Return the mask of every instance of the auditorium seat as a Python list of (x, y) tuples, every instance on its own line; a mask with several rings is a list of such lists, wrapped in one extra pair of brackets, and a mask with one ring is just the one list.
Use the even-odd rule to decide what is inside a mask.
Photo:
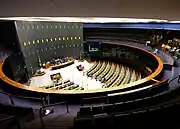
[(98, 106), (93, 106), (92, 109), (92, 114), (102, 114), (103, 113), (103, 109), (102, 105), (96, 105)]
[(92, 129), (93, 127), (93, 119), (91, 118), (86, 118), (82, 117), (84, 118), (75, 118), (74, 121), (74, 129)]
[(132, 76), (133, 72), (131, 68), (129, 68), (129, 75), (127, 79), (126, 84), (130, 83), (131, 81)]
[(99, 73), (99, 77), (98, 75), (97, 79), (101, 79), (101, 83), (102, 81), (102, 79), (107, 72), (110, 67), (110, 62), (107, 62), (106, 66), (105, 64), (105, 68), (101, 73), (100, 75)]
[(94, 74), (95, 78), (97, 79), (104, 70), (106, 67), (106, 63), (108, 62), (103, 61), (101, 68)]
[(124, 105), (125, 107), (124, 106), (125, 110), (131, 110), (136, 108), (136, 105), (135, 105), (133, 100), (128, 100), (130, 101), (125, 101)]
[(101, 61), (101, 64), (97, 70), (93, 73), (93, 77), (96, 78), (102, 71), (105, 67), (105, 61)]
[(104, 113), (108, 113), (108, 114), (113, 112), (114, 110), (114, 105), (112, 104), (104, 104), (103, 107), (103, 111)]
[[(114, 73), (115, 72), (115, 68), (116, 68), (114, 63), (113, 62), (111, 69), (110, 70), (105, 77), (105, 81), (106, 79), (105, 84), (107, 82)], [(105, 87), (105, 86), (104, 85), (104, 87)]]
[(130, 123), (129, 119), (131, 114), (129, 113), (126, 113), (122, 114), (117, 114), (113, 116), (113, 127), (116, 129), (121, 129), (119, 128), (126, 129), (127, 129), (127, 124)]
[(125, 76), (122, 82), (121, 81), (121, 85), (124, 85), (126, 82), (129, 76), (129, 68), (127, 67), (126, 75)]
[(97, 67), (93, 69), (93, 70), (88, 73), (89, 76), (92, 77), (93, 77), (94, 73), (95, 73), (101, 68), (102, 64), (101, 60), (100, 62), (99, 60)]
[(98, 129), (103, 129), (101, 128), (105, 129), (109, 129), (112, 128), (113, 123), (111, 115), (96, 115), (94, 116), (93, 117), (93, 128)]
[(120, 112), (124, 110), (124, 102), (118, 102), (120, 103), (115, 103), (114, 106), (114, 112)]
[(88, 76), (89, 72), (90, 72), (97, 67), (98, 63), (99, 62), (95, 61), (92, 67), (87, 70), (86, 73)]
[(19, 122), (14, 116), (4, 115), (5, 114), (0, 114), (0, 128), (3, 129), (21, 129), (20, 124), (19, 126)]
[(109, 86), (107, 87), (113, 87), (114, 85), (113, 84), (117, 79), (120, 74), (120, 73), (122, 66), (120, 65), (121, 66), (117, 65), (117, 67), (115, 68), (117, 68), (114, 74), (111, 79), (107, 85)]
[(135, 80), (135, 75), (136, 73), (134, 69), (132, 71), (132, 75), (130, 81), (130, 82), (134, 82)]
[(81, 107), (79, 112), (78, 115), (81, 116), (87, 116), (92, 115), (92, 108), (89, 106), (85, 107)]
[(138, 72), (138, 80), (142, 79), (141, 78), (141, 74), (142, 73)]
[(135, 77), (135, 81), (139, 80), (139, 72), (136, 72)]
[[(154, 127), (159, 128), (163, 128), (163, 124), (162, 117), (163, 119), (163, 114), (161, 109), (163, 108), (160, 107), (154, 107), (150, 109), (149, 108), (149, 113), (148, 118), (154, 118), (150, 120), (152, 121), (151, 122), (150, 121), (148, 125), (151, 127), (149, 128), (156, 128)], [(152, 126), (150, 123), (152, 122), (153, 124)]]
[(112, 83), (111, 87), (118, 86), (120, 83), (122, 76), (123, 78), (124, 71), (124, 67), (125, 66), (121, 65), (120, 72), (116, 79), (115, 81), (114, 79), (113, 85)]
[(100, 77), (103, 78), (105, 78), (100, 82), (104, 83), (106, 81), (105, 76), (109, 74), (111, 70), (112, 66), (112, 63), (111, 62), (107, 62), (110, 64), (107, 65), (107, 69), (104, 71)]
[(153, 102), (152, 97), (148, 96), (150, 97), (146, 97), (139, 99), (135, 99), (134, 104), (135, 104), (140, 107), (151, 105)]
[(11, 105), (4, 105), (0, 104), (0, 113), (3, 114), (17, 117), (19, 119), (23, 122), (24, 121), (34, 119), (34, 112), (32, 108), (30, 107), (26, 107)]
[(110, 86), (113, 82), (114, 78), (116, 78), (119, 73), (119, 65), (115, 65), (115, 69), (114, 67), (113, 72), (112, 71), (106, 79), (107, 80), (104, 84), (104, 87), (109, 88), (107, 87), (111, 87)]
[(146, 110), (135, 110), (137, 111), (133, 111), (132, 115), (132, 119), (131, 124), (133, 127), (134, 128), (147, 129), (148, 127), (148, 122), (150, 121), (147, 120), (147, 116), (149, 112)]
[(126, 66), (124, 66), (122, 70), (122, 72), (118, 79), (118, 80), (116, 84), (118, 86), (119, 86), (125, 77), (126, 75)]
[(136, 105), (135, 105), (133, 100), (129, 100), (131, 101), (119, 102), (121, 103), (115, 103), (114, 108), (115, 106), (115, 110), (113, 111), (117, 112), (121, 112), (131, 110), (136, 108)]
[(64, 88), (62, 89), (65, 90), (72, 90), (80, 86), (76, 84), (72, 85), (68, 85)]

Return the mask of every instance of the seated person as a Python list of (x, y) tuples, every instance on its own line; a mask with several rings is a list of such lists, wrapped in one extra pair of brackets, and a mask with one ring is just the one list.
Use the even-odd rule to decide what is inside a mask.
[(38, 74), (40, 74), (44, 73), (44, 72), (43, 68), (41, 68), (35, 72)]
[(77, 68), (79, 71), (83, 71), (84, 70), (84, 66), (82, 66), (81, 64), (77, 66)]
[(41, 74), (42, 73), (41, 70), (37, 70), (36, 72), (37, 74)]

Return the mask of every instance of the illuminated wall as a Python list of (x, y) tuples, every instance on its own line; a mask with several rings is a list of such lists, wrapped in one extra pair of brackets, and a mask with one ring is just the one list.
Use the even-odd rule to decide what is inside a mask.
[(86, 56), (97, 57), (101, 57), (101, 44), (103, 43), (96, 41), (87, 41), (85, 42), (84, 43), (84, 52)]
[(27, 21), (16, 21), (15, 23), (16, 25), (17, 33), (19, 40), (20, 46), (24, 56), (27, 67), (27, 68), (29, 75), (33, 74), (38, 68), (39, 70), (38, 62), (39, 57), (40, 59), (43, 62), (41, 63), (46, 62), (54, 58), (69, 57), (79, 57), (80, 53), (83, 53), (83, 32), (82, 23), (68, 23), (70, 22), (63, 23), (57, 22)]

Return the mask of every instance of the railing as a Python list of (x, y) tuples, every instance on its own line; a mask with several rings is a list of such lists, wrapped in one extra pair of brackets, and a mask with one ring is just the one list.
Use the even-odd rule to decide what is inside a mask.
[(32, 97), (22, 96), (11, 95), (13, 99), (14, 98), (19, 98), (26, 99), (35, 100), (39, 100), (41, 104), (41, 106), (44, 106), (45, 104), (45, 99), (43, 98)]
[(69, 113), (69, 110), (67, 102), (58, 102), (60, 103), (56, 103), (43, 106), (40, 108), (39, 113), (41, 125), (44, 126), (43, 115), (44, 108), (45, 109), (49, 107), (52, 107), (60, 105), (65, 104), (66, 108), (66, 110), (67, 112), (65, 113)]
[(25, 99), (38, 100), (40, 101), (42, 106), (46, 105), (45, 104), (45, 99), (43, 98), (32, 97), (20, 96), (12, 95), (8, 93), (4, 92), (1, 92), (0, 90), (0, 94), (2, 94), (8, 96), (11, 102), (11, 105), (15, 105), (13, 97), (14, 98), (20, 98)]
[(0, 119), (0, 123), (10, 120), (14, 121), (17, 127), (17, 129), (21, 129), (21, 127), (17, 118), (13, 116), (7, 116), (7, 117)]
[(178, 84), (180, 81), (180, 75), (179, 75), (175, 77), (168, 82), (171, 83), (173, 81), (178, 78)]
[(0, 94), (2, 94), (8, 96), (11, 102), (11, 105), (14, 105), (14, 102), (11, 94), (5, 92), (1, 92), (0, 90)]
[(96, 96), (98, 97), (93, 97), (83, 98), (81, 101), (81, 106), (83, 106), (85, 101), (89, 100), (93, 100), (96, 99), (94, 100), (100, 99), (104, 99), (105, 97), (106, 101), (105, 99), (106, 102), (106, 104), (108, 100), (107, 100), (107, 96)]

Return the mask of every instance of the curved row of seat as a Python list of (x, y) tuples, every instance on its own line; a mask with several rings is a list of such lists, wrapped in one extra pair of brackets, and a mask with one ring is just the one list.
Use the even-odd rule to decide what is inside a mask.
[[(179, 115), (180, 113), (180, 109), (179, 111), (180, 105), (180, 100), (179, 93), (180, 89), (178, 86), (178, 88), (158, 93), (151, 96), (144, 97), (140, 99), (134, 99), (126, 101), (120, 101), (113, 103), (109, 101), (111, 103), (102, 104), (98, 104), (91, 106), (82, 106), (77, 114), (77, 116), (74, 120), (74, 127), (80, 129), (78, 128), (83, 128), (85, 127), (90, 128), (94, 127), (93, 128), (98, 126), (98, 128), (102, 127), (115, 128), (131, 128), (136, 126), (141, 128), (150, 124), (151, 124), (151, 127), (155, 127), (158, 122), (162, 122), (157, 125), (162, 127), (162, 123), (163, 125), (166, 120), (166, 122), (170, 121), (174, 123), (174, 119), (176, 122), (176, 117), (175, 119), (174, 115)], [(146, 123), (146, 124), (142, 122), (146, 121)], [(138, 117), (138, 123), (137, 120), (137, 115)], [(134, 124), (132, 125), (128, 125), (129, 122), (129, 124)], [(170, 122), (168, 125), (170, 126)], [(150, 128), (150, 127), (146, 127), (146, 128)], [(173, 116), (173, 120), (172, 119)]]
[(180, 103), (178, 102), (176, 103), (167, 103), (156, 106), (149, 107), (141, 110), (134, 110), (130, 112), (126, 112), (118, 114), (108, 115), (110, 114), (102, 114), (94, 115), (91, 117), (83, 117), (75, 118), (74, 121), (74, 128), (80, 129), (84, 129), (84, 128), (88, 129), (95, 128), (104, 128), (119, 129), (117, 128), (128, 129), (137, 128), (142, 129), (161, 128), (170, 129), (168, 128), (173, 128), (173, 126), (177, 126), (178, 124), (179, 123), (177, 118), (176, 117), (180, 115), (180, 109), (179, 111), (180, 105)]
[(94, 74), (101, 68), (102, 64), (100, 61), (98, 61), (96, 66), (90, 71), (86, 74), (89, 76), (93, 76), (93, 74)]
[(129, 67), (123, 65), (117, 64), (116, 64), (113, 62), (100, 61), (96, 61), (96, 62), (86, 73), (88, 77), (92, 77), (104, 83), (103, 86), (105, 88), (119, 86), (124, 86), (122, 85), (127, 84), (141, 79), (141, 74), (140, 72), (136, 72), (135, 70)]
[(72, 82), (69, 80), (64, 80), (54, 85), (42, 86), (38, 88), (40, 88), (52, 90), (84, 90), (84, 88), (79, 86), (79, 85), (73, 83), (75, 82)]
[[(96, 106), (82, 106), (77, 114), (78, 117), (86, 116), (91, 116), (93, 115), (105, 113), (110, 114), (117, 114), (117, 113), (126, 111), (131, 110), (138, 109), (142, 107), (152, 106), (152, 105), (161, 103), (162, 102), (175, 98), (175, 96), (171, 96), (171, 97), (172, 98), (168, 97), (174, 93), (171, 91), (165, 91), (157, 94), (141, 98), (132, 99), (126, 100), (122, 98), (123, 97), (119, 95), (111, 96), (108, 97), (108, 101), (106, 100), (107, 101), (103, 104), (96, 104)], [(113, 98), (116, 97), (115, 99)], [(162, 99), (163, 98), (165, 99)]]

